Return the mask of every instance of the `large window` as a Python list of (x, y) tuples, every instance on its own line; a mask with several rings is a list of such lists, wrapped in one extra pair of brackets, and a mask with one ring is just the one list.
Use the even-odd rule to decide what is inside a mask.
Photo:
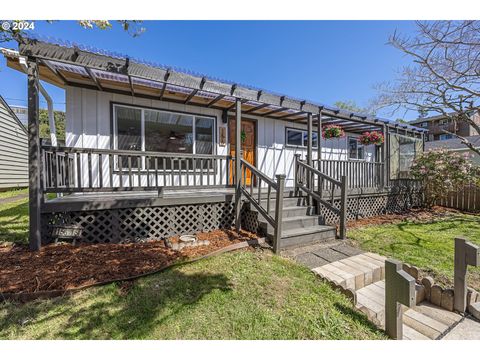
[(348, 148), (347, 146), (348, 152), (348, 158), (351, 159), (356, 159), (361, 160), (365, 158), (364, 145), (363, 145), (359, 142), (357, 138), (353, 137), (348, 137), (348, 144), (347, 142)]
[[(308, 141), (308, 131), (300, 129), (286, 128), (286, 144), (289, 146), (303, 147), (307, 147)], [(318, 136), (317, 132), (312, 132), (312, 147), (318, 147)]]
[[(193, 154), (214, 154), (214, 118), (187, 114), (119, 105), (114, 105), (113, 109), (114, 115), (114, 149), (128, 150)], [(138, 168), (138, 161), (132, 158), (132, 167)], [(145, 162), (143, 158), (140, 167), (145, 168)], [(123, 160), (121, 166), (128, 166)], [(167, 162), (166, 167), (172, 168)]]

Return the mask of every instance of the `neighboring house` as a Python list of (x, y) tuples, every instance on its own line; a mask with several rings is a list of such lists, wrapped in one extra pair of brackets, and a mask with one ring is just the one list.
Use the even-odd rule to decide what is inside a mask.
[[(409, 124), (429, 130), (428, 131), (428, 136), (425, 141), (449, 140), (454, 136), (444, 131), (446, 131), (465, 137), (479, 135), (471, 125), (464, 121), (455, 121), (443, 115), (436, 116), (414, 120), (409, 122)], [(473, 112), (470, 117), (476, 123), (480, 125), (480, 112)]]
[(27, 126), (28, 120), (28, 109), (26, 106), (14, 105), (10, 105), (11, 110), (13, 111), (21, 123), (25, 126)]
[[(437, 141), (427, 142), (425, 145), (425, 150), (438, 149), (445, 149), (449, 151), (470, 154), (471, 160), (474, 164), (480, 165), (480, 156), (471, 150), (457, 138), (452, 138), (452, 139)], [(465, 137), (475, 148), (480, 150), (480, 134), (475, 136)]]
[[(345, 220), (399, 210), (414, 205), (422, 196), (407, 195), (410, 164), (417, 154), (423, 151), (424, 130), (410, 125), (355, 113), (250, 87), (109, 54), (103, 51), (95, 52), (70, 45), (27, 40), (19, 46), (19, 52), (3, 50), (9, 67), (24, 72), (30, 67), (29, 92), (36, 93), (35, 81), (41, 79), (66, 90), (66, 148), (32, 144), (32, 182), (38, 182), (37, 198), (30, 201), (31, 247), (39, 248), (42, 231), (44, 241), (49, 241), (53, 225), (82, 227), (82, 239), (91, 242), (113, 242), (163, 238), (172, 235), (234, 226), (265, 233), (278, 247), (288, 247), (335, 238), (337, 226), (340, 238), (345, 238)], [(386, 134), (386, 142), (379, 146), (361, 144), (358, 139), (361, 134), (372, 129)], [(317, 133), (327, 125), (341, 125), (347, 136), (335, 139), (325, 139)], [(48, 200), (43, 196), (48, 193), (63, 193), (63, 197)], [(28, 111), (35, 111), (36, 102), (30, 102)], [(40, 161), (36, 161), (35, 154), (41, 154)], [(36, 130), (35, 122), (29, 129)]]
[(28, 147), (27, 130), (3, 98), (0, 95), (0, 191), (15, 188), (28, 187)]

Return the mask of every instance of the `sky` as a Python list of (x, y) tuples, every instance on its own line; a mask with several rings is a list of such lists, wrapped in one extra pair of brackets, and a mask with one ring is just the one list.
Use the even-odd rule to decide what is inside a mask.
[[(388, 37), (395, 31), (408, 35), (413, 33), (416, 25), (411, 21), (145, 21), (142, 26), (147, 30), (138, 37), (133, 37), (122, 29), (119, 24), (112, 22), (114, 28), (107, 30), (90, 30), (81, 28), (76, 21), (61, 21), (50, 23), (36, 20), (34, 33), (103, 49), (162, 64), (169, 65), (295, 97), (332, 105), (337, 101), (354, 101), (358, 106), (365, 107), (376, 94), (374, 87), (379, 82), (393, 80), (401, 67), (411, 61), (398, 50), (387, 45)], [(5, 59), (0, 57), (0, 94), (12, 105), (26, 105), (27, 95), (26, 76), (7, 67)], [(63, 89), (47, 85), (46, 87), (53, 99), (55, 108), (62, 111), (65, 107), (65, 95)], [(405, 115), (402, 111), (393, 115), (380, 113), (394, 119), (401, 117), (408, 119), (415, 119), (418, 114), (410, 112)], [(17, 48), (16, 43), (2, 43), (1, 47)], [(41, 100), (41, 106), (47, 106)]]

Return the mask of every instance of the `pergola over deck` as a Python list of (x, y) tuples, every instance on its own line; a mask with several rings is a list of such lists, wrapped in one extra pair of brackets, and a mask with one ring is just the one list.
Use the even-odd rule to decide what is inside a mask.
[[(408, 125), (394, 122), (384, 119), (351, 112), (304, 100), (300, 100), (274, 93), (179, 70), (175, 68), (152, 64), (134, 59), (74, 45), (45, 42), (35, 39), (23, 39), (19, 44), (19, 52), (4, 50), (8, 67), (28, 72), (29, 135), (30, 169), (30, 241), (32, 248), (39, 248), (41, 243), (40, 226), (40, 210), (42, 199), (41, 191), (39, 121), (38, 109), (39, 105), (38, 80), (40, 79), (63, 88), (69, 86), (91, 89), (157, 100), (162, 100), (235, 112), (236, 121), (235, 130), (235, 174), (241, 174), (241, 119), (244, 114), (266, 117), (278, 120), (307, 124), (308, 133), (307, 148), (307, 163), (312, 167), (313, 127), (315, 121), (320, 135), (323, 126), (331, 124), (341, 125), (345, 131), (357, 133), (378, 129), (385, 134), (392, 131), (401, 132), (412, 137), (423, 138), (425, 130)], [(239, 223), (241, 191), (241, 176), (235, 176), (235, 203), (237, 228)], [(386, 163), (388, 144), (383, 143), (381, 152), (382, 162)], [(322, 137), (318, 136), (318, 154), (321, 154)], [(26, 58), (26, 68), (19, 62), (19, 57)], [(388, 170), (383, 175), (387, 176)]]

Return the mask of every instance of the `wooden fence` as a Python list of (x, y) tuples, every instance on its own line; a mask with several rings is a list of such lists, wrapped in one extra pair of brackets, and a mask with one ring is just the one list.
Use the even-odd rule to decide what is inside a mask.
[(437, 205), (443, 206), (465, 211), (474, 212), (480, 212), (480, 187), (473, 184), (468, 184), (470, 185), (465, 185), (457, 190), (448, 193), (441, 199), (437, 201)]

